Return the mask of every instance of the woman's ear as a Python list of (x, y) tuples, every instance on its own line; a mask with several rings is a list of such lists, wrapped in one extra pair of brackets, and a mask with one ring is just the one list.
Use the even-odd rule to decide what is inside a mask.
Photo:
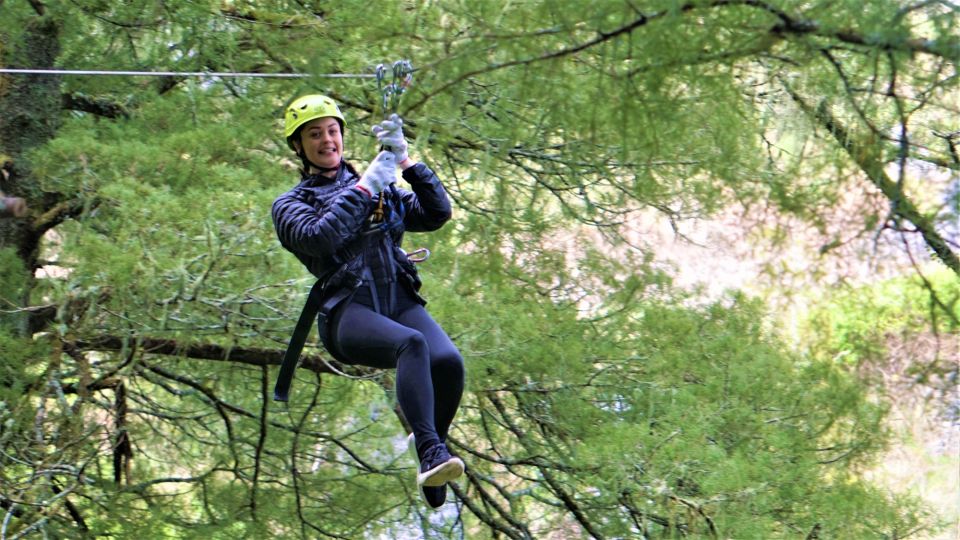
[(294, 147), (296, 155), (300, 156), (302, 152), (302, 145), (300, 141), (298, 140), (294, 140), (292, 141), (291, 142)]

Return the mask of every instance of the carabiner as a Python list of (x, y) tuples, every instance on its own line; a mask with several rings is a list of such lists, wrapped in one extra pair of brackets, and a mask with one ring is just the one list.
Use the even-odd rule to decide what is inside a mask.
[(383, 116), (385, 120), (392, 113), (396, 113), (399, 107), (400, 97), (411, 84), (412, 80), (413, 67), (411, 61), (406, 59), (397, 61), (392, 64), (392, 81), (388, 84), (383, 83), (388, 69), (382, 64), (378, 64), (375, 69), (375, 75), (378, 86), (378, 91), (381, 93), (382, 99)]
[(390, 84), (382, 89), (382, 102), (383, 118), (386, 119), (389, 115), (391, 111), (395, 111), (396, 107), (396, 96), (393, 84)]
[(375, 69), (375, 76), (377, 81), (378, 87), (378, 91), (382, 91), (383, 85), (383, 79), (386, 72), (386, 67), (382, 64), (378, 64)]
[[(409, 260), (414, 263), (420, 263), (426, 261), (430, 257), (431, 253), (429, 249), (423, 247), (415, 250), (411, 252), (406, 254)], [(422, 257), (412, 257), (418, 254), (422, 254)]]
[(413, 66), (410, 60), (400, 60), (393, 63), (393, 84), (399, 88), (400, 94), (412, 81)]

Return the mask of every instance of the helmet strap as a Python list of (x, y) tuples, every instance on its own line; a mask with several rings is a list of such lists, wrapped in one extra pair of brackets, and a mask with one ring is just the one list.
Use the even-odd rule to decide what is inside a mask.
[(302, 150), (296, 154), (301, 158), (303, 168), (303, 172), (305, 176), (312, 174), (311, 169), (316, 169), (322, 175), (339, 169), (341, 165), (340, 163), (333, 167), (325, 167), (317, 165), (308, 159), (305, 152)]

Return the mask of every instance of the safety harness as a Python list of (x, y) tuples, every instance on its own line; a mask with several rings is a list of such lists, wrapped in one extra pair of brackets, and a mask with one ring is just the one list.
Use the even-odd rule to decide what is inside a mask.
[[(318, 320), (318, 331), (321, 341), (330, 354), (337, 360), (343, 361), (341, 354), (331, 334), (331, 320), (337, 307), (352, 296), (357, 288), (341, 286), (328, 296), (324, 297), (326, 279), (319, 279), (312, 287), (299, 317), (283, 358), (274, 391), (274, 401), (288, 402), (290, 388), (302, 351), (312, 327), (314, 318)], [(392, 65), (393, 82), (384, 85), (386, 69), (383, 64), (378, 65), (375, 72), (379, 90), (382, 96), (382, 106), (384, 120), (392, 112), (397, 110), (400, 97), (412, 81), (413, 66), (409, 60), (399, 60)], [(406, 209), (400, 197), (396, 195), (395, 187), (391, 184), (390, 191), (394, 204), (384, 203), (388, 196), (382, 192), (371, 219), (373, 226), (363, 234), (381, 233), (389, 235), (393, 230), (403, 226)], [(419, 248), (409, 255), (421, 254), (421, 257), (408, 257), (413, 263), (421, 263), (431, 254), (426, 248)], [(374, 289), (373, 294), (375, 301), (377, 296)], [(304, 153), (303, 160), (308, 163)]]
[[(363, 265), (364, 275), (356, 286), (339, 286), (328, 296), (324, 296), (326, 279), (320, 279), (312, 286), (298, 320), (283, 358), (274, 391), (274, 401), (288, 401), (291, 383), (307, 338), (312, 328), (314, 319), (318, 319), (318, 332), (321, 342), (329, 353), (338, 361), (345, 362), (332, 333), (332, 320), (336, 308), (351, 297), (359, 286), (369, 286), (376, 312), (381, 312), (375, 282), (369, 271), (369, 265), (366, 259), (371, 247), (365, 243), (359, 256), (364, 258)], [(405, 210), (402, 202), (398, 197), (395, 202), (385, 204), (384, 220), (378, 222), (376, 216), (371, 216), (370, 228), (363, 235), (390, 235), (394, 229), (402, 227)], [(408, 258), (411, 262), (420, 263), (427, 259), (431, 253), (425, 248), (421, 248), (409, 253)], [(390, 283), (387, 311), (395, 302), (395, 281)], [(420, 255), (413, 258), (409, 255)], [(381, 199), (385, 198), (381, 193)]]
[(311, 329), (315, 318), (320, 318), (319, 330), (323, 341), (327, 343), (328, 339), (323, 339), (328, 327), (328, 318), (335, 307), (352, 293), (351, 289), (341, 288), (325, 302), (321, 303), (323, 288), (322, 281), (318, 280), (311, 289), (301, 313), (284, 355), (274, 390), (274, 400), (285, 402), (289, 400), (289, 390), (301, 353)]

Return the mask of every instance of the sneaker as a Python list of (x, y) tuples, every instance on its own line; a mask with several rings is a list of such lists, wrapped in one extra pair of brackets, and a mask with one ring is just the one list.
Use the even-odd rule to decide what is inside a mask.
[[(436, 509), (442, 506), (445, 502), (447, 492), (447, 488), (445, 484), (440, 486), (425, 486), (418, 483), (418, 485), (421, 497), (431, 509)], [(408, 448), (414, 459), (417, 465), (418, 478), (419, 480), (420, 462), (415, 443), (414, 435), (411, 433), (408, 437)]]
[(463, 474), (465, 467), (461, 459), (450, 454), (444, 443), (437, 443), (426, 450), (423, 459), (420, 463), (417, 481), (418, 485), (430, 487), (442, 486), (448, 482), (455, 479)]

